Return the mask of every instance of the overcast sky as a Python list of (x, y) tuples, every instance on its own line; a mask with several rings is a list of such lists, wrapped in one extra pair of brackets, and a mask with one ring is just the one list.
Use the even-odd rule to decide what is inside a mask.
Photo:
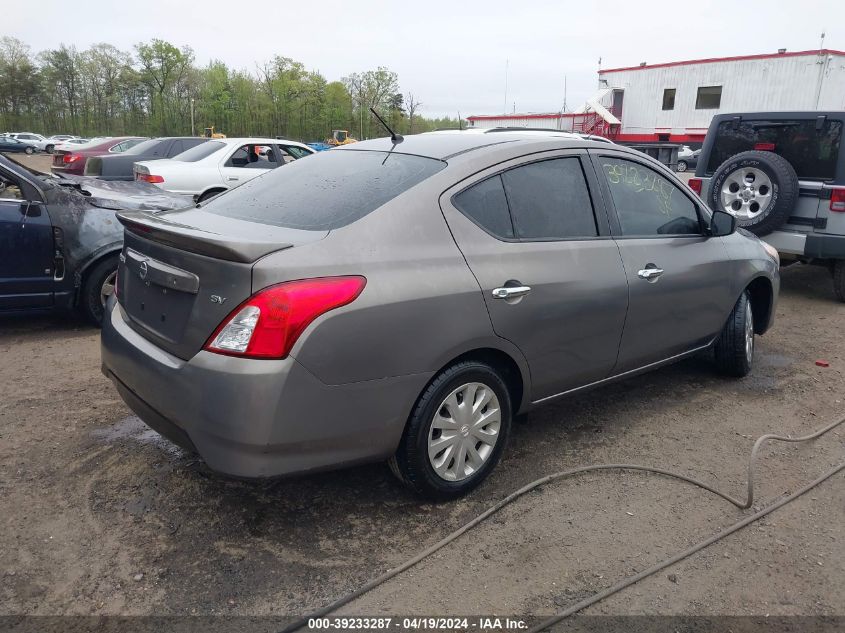
[(598, 58), (606, 68), (701, 58), (817, 48), (821, 31), (827, 30), (826, 48), (845, 49), (845, 2), (808, 0), (654, 2), (617, 0), (598, 3), (519, 0), (450, 1), (430, 0), (411, 2), (312, 0), (303, 1), (261, 0), (83, 0), (4, 0), (2, 34), (17, 37), (38, 51), (63, 43), (83, 49), (93, 43), (107, 42), (129, 51), (135, 43), (159, 37), (179, 46), (191, 45), (200, 64), (216, 58), (238, 68), (255, 70), (255, 64), (280, 54), (320, 71), (330, 82), (353, 72), (385, 66), (398, 73), (403, 93), (413, 92), (427, 115), (461, 115), (501, 113), (505, 105), (505, 68), (508, 64), (507, 111), (529, 112), (557, 111), (563, 106), (565, 77), (569, 110), (579, 106), (596, 91)]

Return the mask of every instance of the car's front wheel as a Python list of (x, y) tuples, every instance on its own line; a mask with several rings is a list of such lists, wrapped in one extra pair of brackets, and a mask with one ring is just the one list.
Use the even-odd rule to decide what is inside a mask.
[(55, 146), (53, 144), (49, 144), (45, 147), (45, 151), (50, 154), (53, 154)]
[(32, 155), (34, 152), (34, 148), (30, 146), (29, 146), (24, 149), (24, 150), (27, 155)]
[(680, 160), (679, 160), (677, 164), (677, 171), (680, 172), (686, 172), (688, 168), (686, 161)]
[(754, 351), (754, 329), (752, 305), (748, 291), (744, 291), (735, 305), (715, 344), (714, 350), (717, 369), (723, 374), (736, 377), (743, 377), (749, 374), (752, 368)]
[(117, 256), (110, 256), (93, 265), (86, 274), (82, 286), (79, 301), (79, 307), (84, 316), (95, 326), (101, 327), (107, 300), (114, 293), (117, 274), (118, 261)]
[(400, 480), (419, 494), (438, 500), (452, 499), (464, 495), (482, 482), (496, 465), (504, 449), (510, 429), (512, 410), (509, 392), (500, 374), (492, 366), (476, 361), (462, 361), (444, 370), (430, 383), (415, 405), (396, 453), (390, 460), (391, 469)]

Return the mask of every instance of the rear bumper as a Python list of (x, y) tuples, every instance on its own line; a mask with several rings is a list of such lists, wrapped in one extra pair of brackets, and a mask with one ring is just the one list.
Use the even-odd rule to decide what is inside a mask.
[(809, 257), (829, 259), (845, 259), (845, 236), (818, 234), (820, 233), (814, 233), (807, 236), (805, 247), (805, 255)]
[(777, 230), (760, 238), (782, 253), (818, 259), (845, 259), (845, 236), (820, 233), (803, 233)]
[(51, 165), (51, 173), (60, 175), (67, 174), (73, 175), (82, 176), (84, 172), (84, 161), (83, 164), (77, 167), (75, 164), (73, 168), (62, 167), (54, 165)]
[(148, 425), (181, 446), (197, 453), (216, 471), (242, 477), (265, 477), (317, 470), (386, 458), (395, 451), (412, 405), (431, 375), (419, 374), (338, 385), (325, 385), (293, 358), (272, 361), (241, 359), (202, 351), (188, 361), (170, 355), (139, 335), (126, 324), (119, 305), (110, 305), (102, 326), (102, 372), (112, 380), (125, 402)]

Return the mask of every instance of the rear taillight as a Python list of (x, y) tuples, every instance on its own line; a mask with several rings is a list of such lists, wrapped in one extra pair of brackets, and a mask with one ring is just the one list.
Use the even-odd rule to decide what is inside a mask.
[(845, 188), (833, 188), (831, 191), (831, 196), (829, 208), (833, 212), (845, 212)]
[(350, 303), (358, 297), (366, 285), (366, 278), (359, 276), (308, 279), (287, 282), (265, 288), (254, 295), (228, 315), (207, 342), (204, 349), (217, 353), (242, 357), (264, 359), (278, 359), (286, 357), (302, 332), (317, 318), (327, 312)]
[(136, 181), (141, 181), (151, 183), (163, 183), (164, 179), (162, 176), (139, 172), (136, 172)]
[(703, 182), (700, 178), (689, 178), (688, 185), (694, 192), (700, 196), (702, 192)]
[(82, 158), (80, 155), (72, 154), (64, 154), (61, 161), (65, 164), (69, 164), (73, 163)]

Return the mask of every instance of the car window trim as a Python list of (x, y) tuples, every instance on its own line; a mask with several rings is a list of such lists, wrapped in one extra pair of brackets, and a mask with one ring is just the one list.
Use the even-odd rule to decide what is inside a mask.
[(709, 213), (702, 204), (687, 192), (685, 187), (678, 187), (678, 191), (683, 195), (693, 204), (699, 221), (700, 233), (696, 234), (665, 234), (623, 235), (616, 206), (606, 178), (598, 161), (601, 157), (617, 158), (633, 162), (664, 176), (668, 174), (672, 178), (666, 178), (672, 182), (677, 181), (684, 184), (661, 164), (655, 165), (638, 157), (625, 152), (601, 149), (589, 149), (588, 153), (601, 188), (607, 200), (607, 208), (613, 237), (618, 240), (629, 239), (665, 239), (690, 238), (699, 239), (708, 236), (706, 228)]
[[(602, 198), (597, 195), (598, 189), (593, 170), (588, 168), (590, 160), (584, 149), (558, 149), (531, 153), (510, 159), (487, 167), (463, 179), (441, 194), (459, 214), (474, 224), (486, 234), (499, 241), (509, 243), (538, 243), (602, 240), (612, 239), (606, 216), (604, 218), (598, 211), (599, 206), (604, 207)], [(494, 234), (460, 209), (454, 202), (454, 198), (473, 186), (495, 176), (501, 177), (506, 171), (538, 162), (571, 157), (578, 158), (587, 187), (597, 231), (597, 236), (541, 238), (510, 238)], [(508, 212), (515, 236), (516, 230), (506, 189), (502, 180), (501, 182), (508, 206)], [(537, 157), (532, 160), (524, 160), (528, 157)]]

